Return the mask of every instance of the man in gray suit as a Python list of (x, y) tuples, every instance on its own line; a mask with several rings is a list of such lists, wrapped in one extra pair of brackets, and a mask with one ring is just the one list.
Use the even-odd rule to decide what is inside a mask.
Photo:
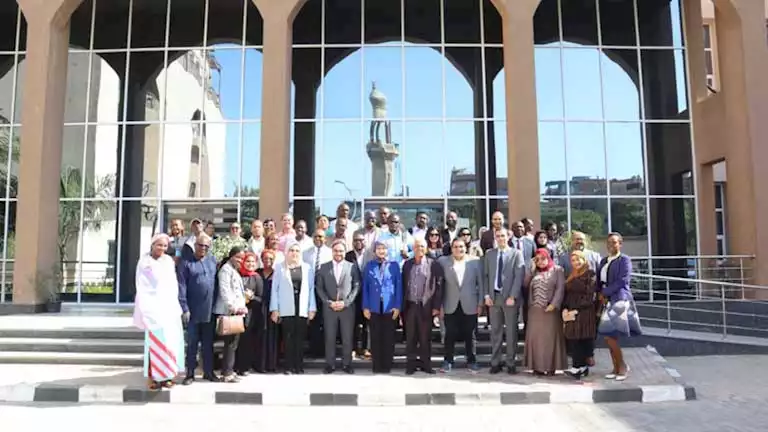
[(350, 374), (354, 373), (352, 366), (353, 339), (355, 320), (355, 301), (360, 289), (360, 279), (357, 271), (353, 270), (353, 264), (345, 260), (346, 248), (346, 242), (342, 239), (337, 239), (332, 245), (332, 261), (321, 265), (315, 280), (317, 294), (322, 302), (325, 340), (325, 354), (326, 366), (324, 371), (327, 375), (335, 371), (335, 352), (337, 332), (340, 330), (342, 342), (342, 363), (344, 372)]
[(443, 374), (453, 369), (454, 355), (454, 347), (456, 340), (463, 337), (465, 343), (467, 366), (471, 371), (475, 372), (479, 370), (476, 360), (475, 333), (477, 326), (477, 319), (482, 309), (483, 301), (482, 261), (468, 256), (464, 240), (457, 238), (451, 242), (451, 255), (441, 257), (439, 263), (443, 266), (444, 282), (444, 293), (441, 313), (446, 327), (445, 350), (444, 360), (440, 370)]
[(522, 252), (509, 246), (509, 233), (503, 228), (495, 232), (495, 238), (496, 248), (489, 250), (483, 259), (484, 265), (484, 292), (485, 304), (489, 307), (492, 351), (490, 374), (496, 374), (502, 371), (502, 348), (504, 340), (506, 325), (506, 365), (509, 374), (516, 374), (516, 348), (518, 337), (518, 313), (522, 298), (522, 282), (525, 272), (525, 266)]
[(512, 233), (512, 236), (509, 241), (509, 245), (514, 249), (519, 250), (522, 254), (525, 265), (532, 259), (535, 247), (534, 241), (525, 235), (525, 228), (522, 221), (518, 221), (511, 224), (510, 229)]

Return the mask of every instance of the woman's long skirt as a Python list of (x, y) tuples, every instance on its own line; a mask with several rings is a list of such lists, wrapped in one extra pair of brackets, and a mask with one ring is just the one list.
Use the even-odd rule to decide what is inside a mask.
[(557, 370), (563, 370), (567, 368), (566, 347), (563, 332), (563, 324), (559, 309), (549, 312), (539, 307), (533, 306), (528, 309), (528, 320), (526, 324), (525, 348), (524, 355), (525, 367), (536, 372), (553, 372)]

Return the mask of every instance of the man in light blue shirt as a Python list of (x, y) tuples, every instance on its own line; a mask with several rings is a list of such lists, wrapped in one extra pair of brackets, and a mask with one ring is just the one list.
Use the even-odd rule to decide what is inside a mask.
[(400, 222), (400, 216), (393, 214), (388, 218), (386, 231), (382, 231), (378, 239), (379, 242), (383, 243), (387, 246), (388, 260), (396, 262), (402, 267), (405, 260), (411, 258), (413, 247), (413, 237), (407, 231), (402, 229)]

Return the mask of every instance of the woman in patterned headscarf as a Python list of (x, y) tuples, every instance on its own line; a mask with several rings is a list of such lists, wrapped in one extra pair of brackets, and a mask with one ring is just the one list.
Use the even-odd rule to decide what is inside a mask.
[(561, 267), (556, 266), (548, 250), (543, 248), (537, 250), (525, 285), (529, 287), (528, 306), (528, 319), (526, 325), (525, 351), (524, 358), (526, 367), (538, 375), (553, 375), (556, 370), (562, 370), (566, 368), (566, 352), (561, 313), (559, 311), (564, 293), (564, 274)]

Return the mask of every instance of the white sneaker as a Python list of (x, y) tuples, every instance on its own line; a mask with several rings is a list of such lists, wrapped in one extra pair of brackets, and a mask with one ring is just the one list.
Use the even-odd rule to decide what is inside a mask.
[(619, 374), (615, 376), (615, 381), (623, 381), (627, 379), (627, 375), (625, 374)]
[(605, 379), (612, 380), (617, 378), (617, 374), (613, 373), (609, 373), (604, 376)]
[(583, 372), (583, 368), (572, 367), (568, 369), (563, 372), (570, 375), (575, 375), (580, 373)]

